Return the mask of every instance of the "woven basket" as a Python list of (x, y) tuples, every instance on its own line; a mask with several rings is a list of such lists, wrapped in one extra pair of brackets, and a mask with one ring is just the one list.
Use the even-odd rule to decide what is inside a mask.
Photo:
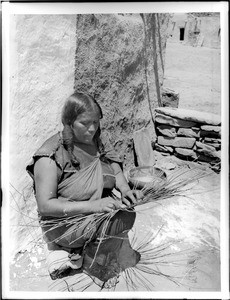
[(160, 184), (167, 179), (166, 173), (161, 169), (157, 167), (150, 166), (147, 166), (143, 167), (139, 167), (133, 168), (128, 171), (127, 178), (131, 186), (138, 189), (142, 189), (144, 187), (149, 184), (154, 183), (154, 187), (155, 186), (159, 183)]

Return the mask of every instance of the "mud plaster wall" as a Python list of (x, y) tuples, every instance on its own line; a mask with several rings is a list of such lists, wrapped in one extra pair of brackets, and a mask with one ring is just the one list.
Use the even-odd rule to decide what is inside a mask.
[[(113, 147), (119, 154), (125, 158), (124, 166), (128, 167), (133, 164), (133, 132), (144, 126), (153, 126), (153, 139), (154, 137), (154, 129), (151, 119), (151, 110), (158, 106), (158, 102), (157, 85), (160, 91), (162, 85), (164, 64), (166, 37), (166, 33), (170, 19), (168, 14), (158, 14), (154, 15), (151, 25), (147, 26), (147, 41), (146, 48), (144, 47), (145, 43), (144, 24), (140, 14), (124, 14), (102, 15), (78, 15), (76, 32), (77, 34), (76, 57), (75, 88), (81, 90), (86, 91), (96, 98), (102, 108), (104, 117), (101, 123), (103, 141), (109, 149)], [(145, 58), (147, 63), (147, 72), (150, 98), (150, 103), (149, 105), (146, 86), (145, 71)], [(154, 42), (150, 39), (154, 36)], [(146, 21), (149, 16), (145, 15)]]
[(25, 226), (31, 220), (26, 217), (26, 214), (36, 218), (36, 205), (32, 190), (32, 182), (30, 178), (26, 173), (25, 168), (33, 153), (44, 141), (58, 130), (60, 130), (60, 112), (63, 102), (70, 93), (72, 93), (74, 84), (74, 59), (76, 44), (76, 15), (11, 15), (11, 21), (10, 54), (11, 59), (10, 64), (10, 124), (10, 193), (11, 228), (10, 237), (11, 242), (10, 249), (13, 253), (28, 246), (28, 239), (35, 238), (32, 227), (29, 231)]
[(169, 36), (170, 40), (170, 42), (176, 42), (176, 43), (180, 42), (180, 28), (184, 28), (185, 29), (184, 33), (184, 37), (186, 40), (187, 32), (187, 14), (172, 14), (172, 21), (168, 31)]

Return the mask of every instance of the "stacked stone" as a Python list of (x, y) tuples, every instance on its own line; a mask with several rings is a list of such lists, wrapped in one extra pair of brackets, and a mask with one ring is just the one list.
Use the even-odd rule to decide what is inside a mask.
[(218, 115), (207, 113), (191, 110), (164, 107), (164, 108), (155, 108), (155, 124), (157, 137), (155, 145), (155, 150), (159, 151), (168, 155), (174, 155), (182, 159), (205, 162), (211, 163), (213, 165), (219, 163), (221, 158), (221, 120)]

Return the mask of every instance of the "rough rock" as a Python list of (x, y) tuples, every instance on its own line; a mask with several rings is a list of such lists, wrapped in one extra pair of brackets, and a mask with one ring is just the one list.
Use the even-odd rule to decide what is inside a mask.
[(220, 138), (220, 132), (211, 131), (201, 130), (200, 133), (200, 137), (204, 138), (207, 137), (216, 139)]
[(205, 155), (208, 156), (215, 158), (220, 158), (220, 151), (216, 151), (215, 147), (211, 146), (208, 145), (200, 142), (196, 142), (197, 149), (196, 150), (197, 152)]
[(205, 143), (206, 145), (214, 147), (216, 150), (220, 150), (221, 148), (221, 144), (219, 143)]
[(155, 122), (162, 124), (171, 125), (171, 126), (180, 127), (187, 127), (185, 128), (194, 127), (196, 126), (196, 123), (194, 122), (184, 120), (171, 117), (172, 116), (165, 115), (160, 113), (156, 113), (155, 118)]
[(196, 142), (197, 149), (203, 149), (209, 151), (213, 151), (216, 149), (214, 147), (206, 145), (207, 144), (197, 141)]
[(205, 131), (215, 132), (220, 134), (221, 132), (221, 127), (219, 126), (212, 126), (208, 125), (204, 125), (200, 127), (202, 128), (201, 129)]
[(217, 162), (221, 161), (220, 160), (220, 156), (218, 157), (214, 157), (216, 158), (209, 156), (205, 155), (201, 153), (197, 153), (198, 160), (205, 162), (212, 163), (216, 161)]
[(190, 137), (198, 138), (200, 136), (200, 132), (199, 128), (179, 128), (177, 132), (177, 136), (181, 136)]
[(167, 153), (173, 153), (173, 148), (172, 147), (164, 146), (160, 145), (156, 143), (155, 146), (155, 150)]
[(187, 148), (191, 149), (194, 145), (196, 141), (196, 139), (195, 138), (191, 138), (181, 137), (171, 138), (160, 136), (158, 136), (158, 144), (165, 146), (171, 146), (177, 148)]
[(155, 143), (154, 149), (157, 151), (164, 152), (168, 152), (166, 148), (164, 146), (160, 145), (157, 143)]
[(166, 152), (161, 152), (162, 156), (170, 156), (170, 153)]
[(165, 107), (164, 108), (160, 107), (162, 108), (157, 108), (154, 110), (158, 113), (162, 114), (176, 118), (184, 120), (192, 121), (196, 123), (201, 123), (211, 125), (219, 125), (221, 124), (221, 120), (220, 116), (215, 114), (197, 111), (195, 110), (191, 110), (175, 108), (171, 108)]
[(205, 136), (216, 138), (220, 138), (221, 136), (221, 127), (219, 126), (212, 126), (204, 125), (202, 126), (201, 127), (201, 135), (202, 137)]
[(205, 138), (203, 139), (206, 144), (206, 142), (209, 143), (217, 143), (221, 144), (221, 139), (211, 138), (207, 137), (203, 137)]
[(162, 91), (162, 106), (165, 107), (175, 107), (177, 108), (179, 104), (179, 93), (176, 93), (174, 90), (164, 87)]
[(184, 158), (197, 159), (197, 155), (196, 154), (193, 150), (189, 149), (179, 148), (175, 148), (175, 154), (179, 156), (180, 157)]
[(176, 128), (171, 126), (165, 125), (159, 125), (158, 127), (157, 125), (157, 130), (163, 135), (169, 137), (176, 137)]
[(174, 163), (170, 162), (165, 162), (162, 166), (164, 169), (169, 170), (173, 170), (178, 166)]
[(163, 146), (167, 149), (165, 150), (168, 150), (168, 152), (173, 153), (174, 149), (172, 147), (168, 146)]

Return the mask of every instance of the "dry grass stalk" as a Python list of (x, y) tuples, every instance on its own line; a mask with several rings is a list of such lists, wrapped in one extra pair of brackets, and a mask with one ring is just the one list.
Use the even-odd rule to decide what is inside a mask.
[[(188, 190), (192, 195), (192, 189), (194, 185), (199, 180), (210, 175), (210, 173), (206, 171), (198, 169), (191, 169), (183, 168), (172, 172), (167, 178), (166, 180), (155, 180), (151, 182), (146, 184), (142, 190), (144, 197), (134, 204), (132, 204), (128, 207), (121, 208), (120, 210), (125, 210), (151, 202), (160, 201), (165, 199), (169, 199), (176, 196), (184, 196)], [(73, 231), (77, 230), (81, 230), (85, 220), (89, 217), (87, 215), (78, 214), (78, 215), (66, 218), (57, 218), (50, 220), (41, 221), (41, 225), (45, 228), (47, 225), (47, 232), (54, 229), (64, 225), (71, 228), (71, 225), (75, 224)], [(109, 220), (115, 215), (118, 210), (109, 213), (97, 213), (91, 214), (92, 220), (96, 226), (103, 222), (105, 225), (103, 231), (105, 231), (107, 227)], [(58, 238), (52, 241), (54, 242), (58, 242)], [(60, 237), (60, 239), (66, 236), (65, 234)], [(71, 234), (70, 230), (67, 234)], [(72, 242), (74, 243), (77, 239)], [(85, 235), (82, 235), (80, 238)]]

